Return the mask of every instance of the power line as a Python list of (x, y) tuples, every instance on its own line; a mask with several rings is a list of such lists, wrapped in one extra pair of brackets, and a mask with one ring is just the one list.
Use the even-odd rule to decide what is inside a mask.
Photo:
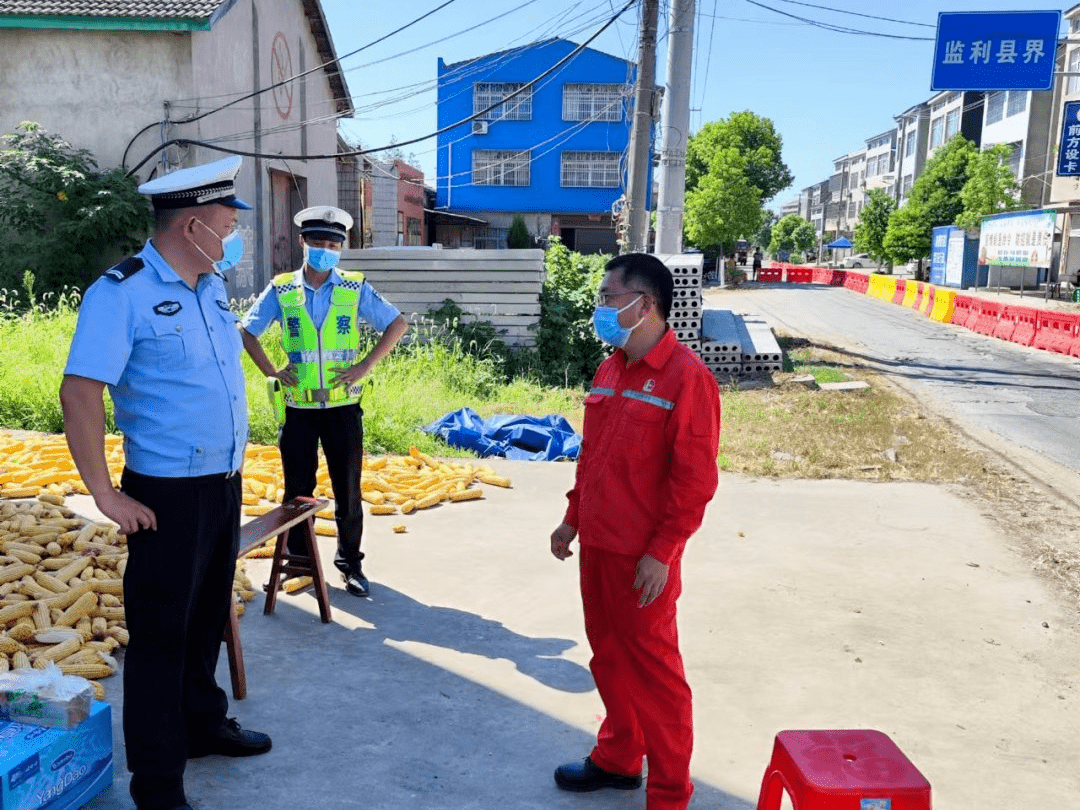
[(891, 18), (872, 15), (805, 2), (798, 0), (778, 0), (778, 1), (817, 9), (831, 11), (861, 17), (909, 25), (936, 28), (933, 24), (909, 21)]
[(753, 0), (744, 0), (750, 4), (799, 21), (806, 24), (834, 32), (866, 36), (873, 36), (885, 38), (915, 41), (934, 41), (933, 37), (917, 37), (882, 33), (846, 27), (814, 20), (783, 11)]
[[(280, 87), (302, 77), (326, 68), (377, 44), (407, 29), (446, 7), (458, 0), (445, 0), (442, 4), (383, 36), (366, 44), (355, 50), (342, 56), (335, 58), (294, 76), (255, 91), (206, 112), (172, 123), (183, 124), (194, 122), (225, 109), (235, 104)], [(124, 151), (121, 164), (122, 169), (125, 165), (128, 152), (131, 146), (138, 137), (161, 122), (156, 122), (141, 130), (131, 139)]]
[(227, 148), (192, 139), (181, 138), (168, 141), (160, 145), (145, 156), (143, 160), (127, 173), (130, 176), (161, 151), (173, 145), (195, 145), (226, 153), (258, 158), (300, 160), (323, 160), (357, 156), (401, 147), (428, 140), (478, 118), (524, 92), (561, 68), (578, 55), (639, 0), (629, 0), (625, 5), (588, 39), (537, 77), (491, 105), (465, 118), (422, 136), (373, 149), (364, 149), (338, 153), (318, 155), (279, 155)]

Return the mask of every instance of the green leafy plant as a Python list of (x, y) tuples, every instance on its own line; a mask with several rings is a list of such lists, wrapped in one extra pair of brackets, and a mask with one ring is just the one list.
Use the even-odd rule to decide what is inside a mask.
[(83, 290), (108, 265), (134, 251), (149, 232), (151, 210), (146, 198), (138, 194), (136, 182), (119, 169), (100, 171), (90, 151), (77, 148), (33, 122), (22, 122), (14, 133), (3, 136), (0, 151), (0, 233), (7, 248), (0, 253), (0, 288), (16, 289), (27, 271), (34, 272), (37, 293), (58, 292), (70, 286)]
[(508, 236), (507, 245), (509, 249), (526, 249), (532, 247), (533, 243), (533, 238), (529, 231), (523, 215), (519, 214), (514, 214)]

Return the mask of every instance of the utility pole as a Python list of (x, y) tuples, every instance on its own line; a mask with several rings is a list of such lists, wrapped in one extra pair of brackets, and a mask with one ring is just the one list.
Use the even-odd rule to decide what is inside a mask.
[(630, 159), (626, 209), (625, 213), (627, 225), (626, 241), (623, 247), (623, 252), (642, 252), (647, 248), (648, 214), (646, 203), (648, 195), (650, 136), (653, 112), (653, 101), (655, 86), (656, 43), (659, 0), (642, 0), (641, 29), (639, 43), (634, 105), (634, 113), (629, 146)]
[(659, 190), (656, 208), (656, 253), (675, 254), (682, 252), (682, 232), (685, 190), (686, 158), (690, 121), (691, 74), (693, 57), (693, 28), (696, 0), (671, 0), (667, 57), (667, 80), (662, 112), (662, 134), (663, 142), (659, 174)]

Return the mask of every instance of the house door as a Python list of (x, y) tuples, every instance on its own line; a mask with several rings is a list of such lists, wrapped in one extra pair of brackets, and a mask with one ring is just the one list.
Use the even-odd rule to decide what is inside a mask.
[(306, 196), (306, 178), (298, 177), (282, 172), (270, 170), (271, 189), (271, 252), (272, 276), (300, 268), (303, 260), (303, 254), (298, 242), (299, 228), (292, 220), (296, 213), (303, 209)]

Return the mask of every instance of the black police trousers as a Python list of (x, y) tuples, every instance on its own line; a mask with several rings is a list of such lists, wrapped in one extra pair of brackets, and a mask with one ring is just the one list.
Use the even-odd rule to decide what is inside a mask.
[(238, 547), (241, 504), (241, 476), (221, 474), (184, 478), (149, 477), (125, 468), (121, 481), (121, 490), (156, 513), (157, 530), (141, 530), (128, 536), (128, 561), (124, 579), (125, 614), (130, 638), (123, 662), (124, 698), (123, 719), (128, 769), (142, 777), (177, 777), (183, 774), (189, 741), (213, 735), (225, 720), (228, 703), (227, 695), (216, 683), (215, 672), (228, 616)]
[[(286, 417), (278, 436), (285, 483), (284, 501), (300, 496), (312, 496), (317, 483), (318, 449), (320, 442), (326, 459), (335, 502), (335, 519), (339, 531), (335, 564), (340, 570), (358, 568), (365, 555), (360, 550), (363, 527), (363, 515), (360, 485), (363, 455), (363, 434), (362, 409), (358, 403), (324, 408), (286, 408)], [(300, 528), (290, 531), (288, 546), (290, 553), (307, 554)]]

